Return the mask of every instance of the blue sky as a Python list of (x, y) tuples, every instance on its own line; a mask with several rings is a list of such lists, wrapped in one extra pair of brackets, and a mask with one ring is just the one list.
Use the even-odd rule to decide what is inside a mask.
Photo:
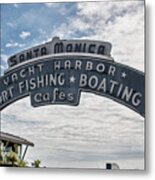
[[(75, 4), (71, 3), (67, 3), (59, 4), (56, 3), (51, 5), (45, 4), (41, 3), (43, 4), (7, 4), (1, 5), (1, 19), (2, 37), (1, 44), (2, 52), (5, 54), (11, 54), (15, 52), (37, 43), (39, 43), (43, 41), (47, 41), (48, 38), (52, 37), (52, 31), (58, 26), (65, 21), (70, 16), (74, 16), (76, 7), (75, 8)], [(67, 8), (67, 12), (65, 11)]]
[[(127, 1), (120, 4), (118, 0), (115, 2), (89, 3), (85, 2), (81, 3), (40, 3), (12, 4), (1, 4), (1, 47), (2, 75), (4, 70), (7, 66), (6, 59), (11, 55), (22, 50), (35, 45), (41, 43), (51, 40), (53, 36), (58, 36), (65, 39), (70, 38), (81, 38), (101, 40), (110, 41), (114, 47), (112, 53), (113, 51), (114, 58), (118, 58), (118, 61), (122, 62), (123, 61), (130, 65), (131, 63), (131, 56), (128, 52), (132, 52), (133, 58), (136, 59), (136, 65), (139, 70), (144, 70), (143, 58), (141, 54), (137, 55), (136, 56), (136, 52), (143, 48), (143, 44), (144, 34), (142, 30), (143, 26), (143, 1)], [(129, 25), (132, 23), (132, 26)], [(121, 40), (124, 39), (124, 42)]]
[[(35, 143), (35, 147), (31, 150), (27, 157), (28, 160), (41, 159), (43, 165), (52, 167), (89, 167), (102, 168), (105, 161), (114, 161), (118, 162), (121, 168), (130, 169), (135, 168), (144, 169), (144, 119), (134, 112), (123, 106), (108, 99), (91, 94), (83, 93), (81, 97), (81, 101), (79, 106), (75, 108), (66, 106), (50, 106), (35, 108), (31, 107), (29, 97), (16, 102), (5, 108), (2, 114), (2, 130), (8, 132), (21, 136)], [(115, 61), (128, 65), (139, 70), (144, 71), (144, 2), (142, 1), (113, 1), (109, 2), (57, 3), (27, 4), (1, 4), (1, 75), (7, 67), (7, 59), (10, 55), (33, 46), (50, 40), (55, 36), (65, 39), (75, 39), (73, 38), (107, 41), (112, 42), (112, 56)]]

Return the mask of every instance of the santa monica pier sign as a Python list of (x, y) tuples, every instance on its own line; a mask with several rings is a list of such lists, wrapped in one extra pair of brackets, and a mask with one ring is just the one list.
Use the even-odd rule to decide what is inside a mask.
[(90, 92), (113, 99), (115, 101), (124, 105), (140, 114), (140, 115), (145, 116), (145, 82), (144, 73), (125, 65), (115, 62), (110, 54), (111, 48), (111, 44), (107, 42), (82, 40), (61, 40), (56, 36), (52, 41), (32, 48), (21, 52), (12, 56), (8, 59), (8, 63), (9, 67), (0, 79), (0, 111), (13, 102), (26, 96), (30, 95), (31, 99), (31, 105), (35, 107), (50, 104), (60, 104), (77, 105), (79, 104), (81, 91)]

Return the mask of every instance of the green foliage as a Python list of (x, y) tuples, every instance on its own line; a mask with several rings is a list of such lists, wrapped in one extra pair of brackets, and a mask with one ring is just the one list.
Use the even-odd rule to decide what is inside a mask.
[(0, 164), (2, 164), (3, 160), (1, 147), (1, 142), (0, 144)]
[(12, 145), (14, 146), (14, 150), (17, 154), (18, 152), (18, 145), (16, 144)]
[(6, 161), (7, 163), (11, 163), (13, 167), (16, 163), (16, 161), (17, 163), (19, 159), (18, 158), (18, 157), (16, 153), (12, 151), (11, 151), (7, 153), (6, 156)]
[(41, 161), (40, 160), (36, 160), (32, 163), (32, 167), (33, 166), (37, 168), (41, 167), (40, 166)]
[(18, 163), (18, 167), (26, 167), (26, 164), (23, 160), (19, 160)]
[(14, 152), (12, 151), (11, 151), (7, 153), (4, 157), (0, 163), (0, 165), (5, 166), (10, 165), (8, 166), (12, 166), (15, 167), (13, 166), (20, 167), (26, 167), (26, 164), (23, 160), (19, 159), (18, 155)]
[[(7, 153), (5, 152), (3, 156), (2, 154), (1, 143), (0, 145), (0, 166), (8, 166), (23, 167), (27, 167), (26, 164), (26, 162), (18, 157), (18, 154), (16, 153), (17, 151), (19, 150), (17, 150), (18, 146), (14, 146), (15, 150), (16, 152), (14, 152), (12, 151), (11, 151)], [(33, 167), (39, 168), (41, 163), (41, 161), (40, 160), (36, 160), (32, 163), (31, 163)]]

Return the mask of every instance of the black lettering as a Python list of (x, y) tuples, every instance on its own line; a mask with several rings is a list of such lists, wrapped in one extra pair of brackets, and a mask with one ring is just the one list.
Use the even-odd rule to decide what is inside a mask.
[(60, 43), (56, 43), (54, 47), (54, 53), (59, 53), (63, 52), (63, 43), (61, 41)]
[(23, 55), (22, 53), (19, 57), (20, 62), (26, 61), (25, 60), (24, 53)]
[(26, 59), (29, 60), (27, 59), (32, 59), (32, 51), (30, 51), (26, 53)]
[(16, 65), (17, 64), (18, 64), (17, 60), (16, 55), (15, 56), (11, 56), (8, 60), (9, 66), (11, 67)]
[(88, 49), (89, 53), (94, 53), (96, 45), (94, 44), (90, 44), (89, 47), (89, 51)]
[(39, 49), (37, 48), (38, 49), (34, 49), (33, 52), (35, 53), (35, 57), (38, 57), (38, 53)]
[(81, 43), (79, 44), (75, 44), (75, 50), (73, 51), (77, 52), (81, 52)]
[(83, 52), (87, 51), (86, 50), (86, 43), (84, 43), (83, 46)]
[(47, 54), (47, 50), (46, 47), (42, 47), (41, 50), (41, 56), (46, 55)]
[(66, 52), (72, 52), (72, 44), (67, 44), (66, 48)]
[(101, 45), (100, 45), (98, 49), (98, 54), (103, 54), (104, 56), (105, 52), (105, 46)]

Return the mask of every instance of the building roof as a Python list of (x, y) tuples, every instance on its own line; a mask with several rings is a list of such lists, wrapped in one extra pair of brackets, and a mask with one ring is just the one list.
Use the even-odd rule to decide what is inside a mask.
[(21, 144), (27, 145), (34, 146), (34, 144), (32, 142), (28, 141), (25, 139), (18, 136), (12, 135), (14, 134), (5, 133), (0, 131), (0, 140), (7, 141), (18, 144), (22, 145)]

